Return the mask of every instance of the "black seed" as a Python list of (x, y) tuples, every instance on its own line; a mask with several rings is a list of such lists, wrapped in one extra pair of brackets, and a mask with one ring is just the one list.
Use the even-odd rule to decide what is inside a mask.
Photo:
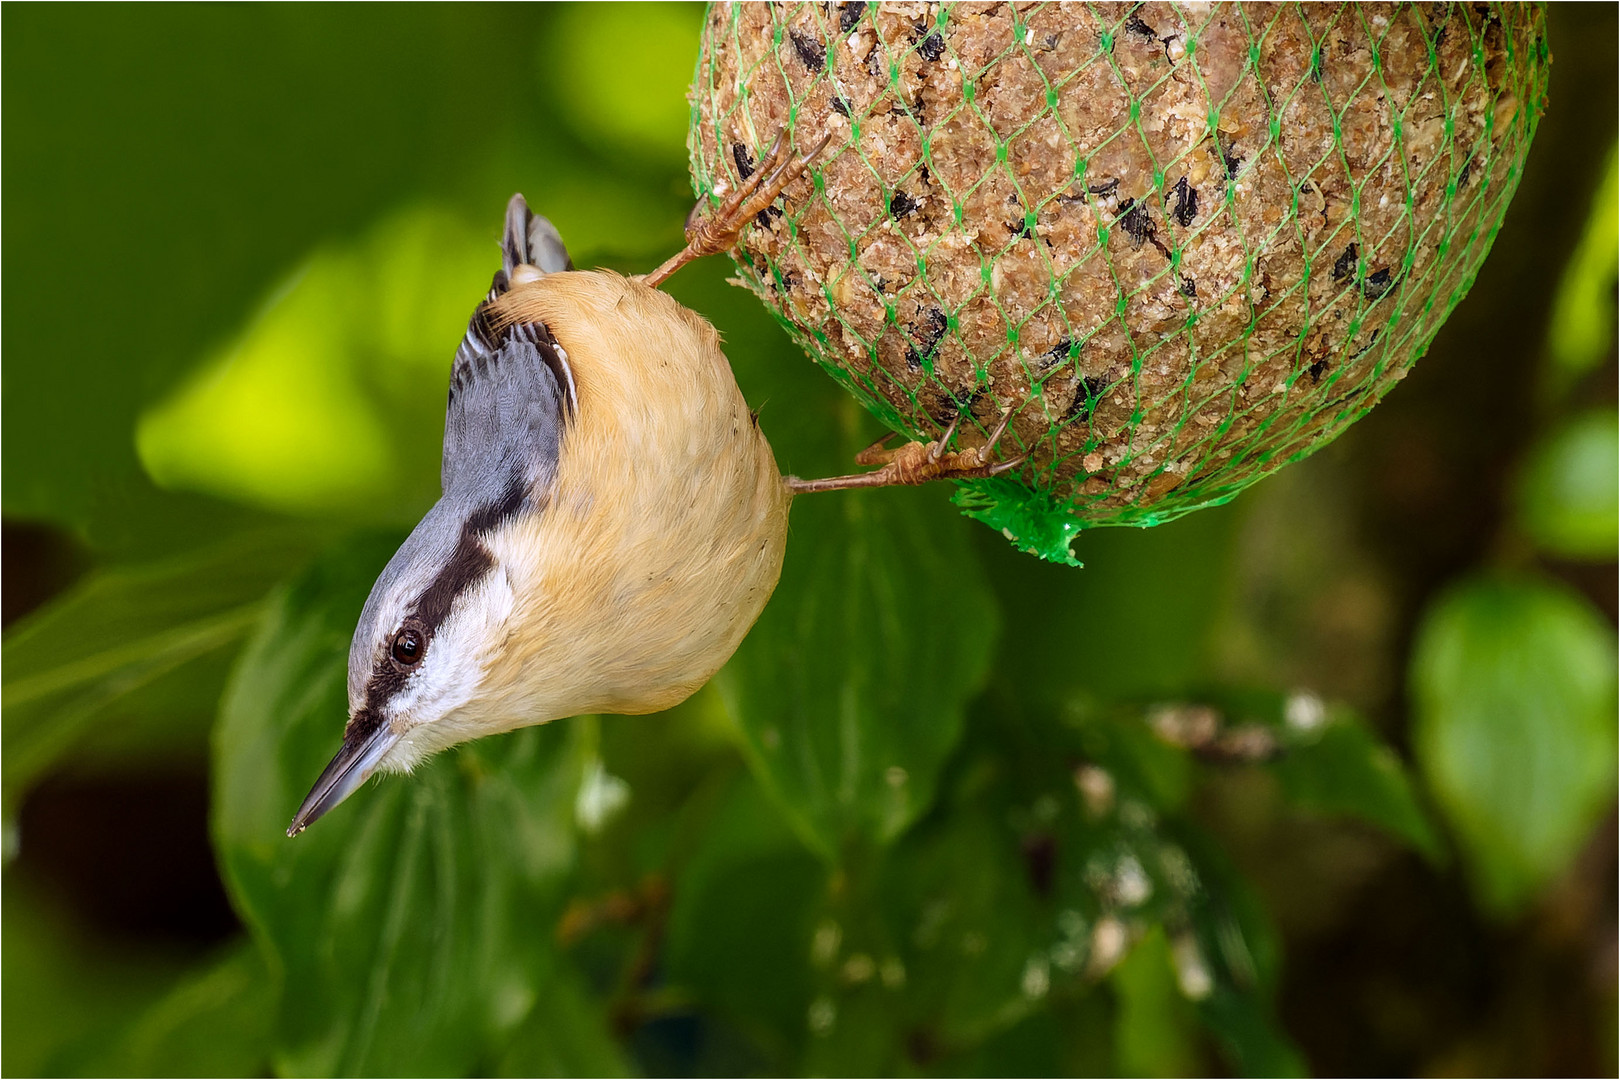
[(1328, 361), (1325, 359), (1320, 359), (1310, 365), (1309, 371), (1313, 384), (1318, 384), (1322, 376), (1325, 372), (1328, 366)]
[(1072, 338), (1064, 337), (1052, 348), (1036, 357), (1035, 373), (1037, 377), (1043, 377), (1060, 365), (1071, 360)]
[(960, 414), (960, 409), (949, 391), (945, 391), (946, 396), (936, 399), (925, 407), (929, 416), (941, 430), (949, 426), (951, 420)]
[(851, 106), (847, 100), (836, 96), (831, 97), (831, 107), (836, 111), (847, 118), (851, 115)]
[(1172, 193), (1177, 199), (1172, 213), (1174, 220), (1184, 228), (1192, 224), (1196, 216), (1198, 208), (1197, 191), (1189, 185), (1187, 177), (1183, 176), (1172, 189)]
[(1466, 187), (1470, 178), (1474, 159), (1472, 153), (1465, 161), (1458, 175), (1457, 186), (1459, 190)]
[(945, 51), (943, 39), (937, 31), (926, 35), (918, 45), (917, 51), (926, 61), (937, 62), (943, 57)]
[(1132, 199), (1125, 203), (1117, 220), (1132, 239), (1133, 247), (1138, 247), (1146, 240), (1153, 236), (1155, 230), (1153, 222), (1145, 207), (1137, 200)]
[(925, 354), (932, 354), (939, 341), (944, 335), (948, 326), (948, 320), (943, 311), (938, 308), (930, 308), (924, 315), (922, 321), (922, 333), (918, 341), (923, 347)]
[(1077, 382), (1074, 398), (1069, 407), (1060, 419), (1060, 423), (1067, 424), (1076, 420), (1085, 420), (1090, 418), (1106, 386), (1101, 378), (1093, 376), (1084, 376)]
[(1127, 32), (1148, 39), (1157, 41), (1158, 37), (1155, 30), (1149, 26), (1136, 14), (1132, 14), (1125, 22), (1124, 27)]
[(889, 208), (891, 216), (897, 219), (902, 218), (916, 212), (921, 204), (903, 191), (896, 190), (890, 199)]
[(813, 73), (820, 73), (825, 67), (825, 48), (824, 44), (794, 29), (789, 34), (794, 50), (809, 71)]
[(1190, 277), (1184, 277), (1180, 283), (1180, 290), (1185, 297), (1193, 299), (1197, 298), (1196, 284), (1194, 279)]
[(1389, 268), (1382, 268), (1368, 276), (1363, 284), (1363, 292), (1365, 297), (1371, 301), (1381, 300), (1393, 290), (1397, 280)]
[(937, 308), (929, 308), (912, 328), (912, 335), (916, 346), (908, 348), (907, 359), (908, 365), (916, 369), (921, 369), (924, 360), (931, 360), (937, 351), (938, 344), (943, 337), (948, 327), (948, 321), (943, 311)]
[(1235, 147), (1225, 140), (1217, 138), (1217, 143), (1228, 180), (1235, 179), (1244, 158), (1235, 152)]
[(1335, 283), (1342, 283), (1351, 279), (1355, 274), (1358, 258), (1358, 244), (1351, 242), (1335, 262), (1332, 272), (1332, 278)]
[[(754, 173), (756, 166), (751, 154), (743, 144), (735, 142), (732, 146), (732, 155), (741, 180), (745, 181)], [(773, 206), (769, 206), (755, 215), (755, 223), (762, 228), (768, 228), (773, 218), (781, 218), (784, 212)]]
[(858, 2), (848, 2), (839, 4), (839, 25), (841, 33), (848, 33), (860, 19), (866, 7), (866, 3), (861, 0)]

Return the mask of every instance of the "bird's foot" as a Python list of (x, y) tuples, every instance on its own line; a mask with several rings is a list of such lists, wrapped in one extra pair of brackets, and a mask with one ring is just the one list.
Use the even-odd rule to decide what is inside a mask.
[(856, 464), (881, 466), (871, 472), (812, 480), (789, 476), (783, 479), (792, 492), (805, 493), (855, 488), (921, 484), (935, 480), (955, 480), (976, 479), (999, 475), (1018, 467), (1027, 459), (1027, 453), (1005, 461), (993, 461), (994, 449), (1009, 425), (1013, 411), (1010, 407), (1003, 414), (997, 426), (983, 445), (958, 451), (947, 449), (960, 418), (960, 414), (939, 438), (929, 442), (912, 441), (893, 448), (885, 446), (891, 436), (885, 436), (856, 455)]
[(743, 228), (759, 214), (768, 208), (791, 182), (802, 174), (808, 166), (826, 147), (831, 137), (826, 136), (804, 155), (794, 161), (783, 129), (751, 175), (714, 212), (705, 214), (702, 201), (696, 205), (686, 227), (687, 246), (641, 280), (655, 289), (686, 264), (698, 258), (723, 252), (735, 246)]

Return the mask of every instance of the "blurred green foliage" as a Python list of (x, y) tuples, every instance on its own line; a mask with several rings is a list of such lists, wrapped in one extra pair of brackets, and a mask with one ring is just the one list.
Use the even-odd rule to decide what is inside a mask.
[(135, 440), (143, 467), (159, 486), (197, 491), (289, 513), (332, 516), (393, 508), (403, 514), (436, 496), (434, 449), (421, 436), (443, 412), (442, 395), (431, 390), (449, 379), (449, 362), (433, 344), (453, 337), (466, 327), (465, 297), (488, 287), (488, 239), (443, 211), (419, 210), (388, 215), (355, 244), (321, 251), (304, 261), (221, 357), (206, 362), (175, 393), (139, 418)]
[(1590, 214), (1579, 244), (1566, 267), (1551, 313), (1548, 345), (1551, 360), (1545, 378), (1553, 392), (1565, 391), (1572, 381), (1601, 364), (1609, 351), (1614, 339), (1616, 298), (1613, 286), (1617, 272), (1616, 234), (1620, 234), (1620, 149), (1611, 149), (1606, 171), (1593, 196)]
[[(1244, 592), (1244, 573), (1292, 583), (1298, 604), (1353, 626), (1361, 593), (1326, 590), (1321, 526), (1277, 512), (1280, 476), (1238, 502), (1160, 528), (1081, 535), (1082, 571), (1014, 554), (934, 489), (825, 495), (796, 505), (783, 582), (758, 625), (711, 687), (657, 717), (583, 717), (476, 743), (370, 786), (296, 842), (282, 830), (342, 731), (347, 643), (363, 596), (407, 527), (435, 497), (445, 375), (466, 319), (494, 268), (500, 208), (515, 189), (559, 224), (577, 263), (644, 271), (678, 246), (686, 208), (683, 89), (695, 56), (698, 7), (68, 9), (5, 8), (7, 396), (3, 472), (7, 520), (42, 520), (85, 548), (93, 569), (4, 637), (5, 1070), (18, 1074), (613, 1074), (1300, 1073), (1307, 1063), (1278, 1018), (1285, 959), (1269, 899), (1211, 821), (1212, 789), (1270, 791), (1290, 821), (1329, 822), (1447, 867), (1454, 843), (1483, 910), (1508, 919), (1554, 883), (1615, 797), (1615, 643), (1609, 619), (1547, 572), (1558, 559), (1613, 566), (1616, 412), (1581, 389), (1613, 351), (1614, 167), (1561, 285), (1543, 365), (1546, 402), (1513, 469), (1517, 493), (1496, 549), (1424, 608), (1410, 665), (1415, 772), (1369, 700), (1331, 701), (1333, 654), (1305, 682), (1232, 676), (1231, 650), (1269, 641), (1232, 612), (1278, 614)], [(18, 809), (54, 775), (124, 769), (208, 754), (215, 856), (246, 936), (199, 955), (103, 949), (18, 871), (31, 849)], [(714, 321), (785, 472), (839, 473), (876, 428), (712, 262), (681, 272), (670, 292)]]
[(1527, 457), (1519, 493), (1519, 525), (1542, 551), (1566, 558), (1598, 562), (1611, 560), (1620, 542), (1620, 423), (1614, 410), (1600, 410), (1569, 418), (1541, 439)]
[[(968, 525), (945, 503), (916, 490), (885, 492), (875, 499), (801, 503), (794, 511), (792, 542), (806, 553), (785, 569), (772, 603), (717, 682), (727, 708), (744, 736), (745, 752), (755, 772), (811, 847), (831, 859), (848, 843), (887, 843), (902, 833), (934, 801), (937, 773), (960, 736), (967, 701), (982, 685), (999, 629), (997, 609), (965, 535)], [(920, 628), (913, 613), (933, 608), (936, 613)], [(838, 681), (826, 679), (828, 669), (840, 671)]]
[(1482, 898), (1491, 906), (1512, 911), (1566, 864), (1600, 812), (1613, 803), (1616, 747), (1615, 640), (1613, 632), (1579, 597), (1539, 581), (1482, 579), (1463, 584), (1439, 600), (1425, 618), (1412, 660), (1417, 756), (1438, 799), (1448, 812), (1479, 881)]

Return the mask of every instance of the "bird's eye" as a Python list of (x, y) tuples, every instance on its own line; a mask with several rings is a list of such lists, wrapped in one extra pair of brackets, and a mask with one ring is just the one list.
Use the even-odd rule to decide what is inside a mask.
[(403, 628), (395, 636), (392, 646), (392, 657), (400, 664), (407, 667), (416, 665), (421, 659), (424, 651), (423, 638), (417, 630), (410, 628)]

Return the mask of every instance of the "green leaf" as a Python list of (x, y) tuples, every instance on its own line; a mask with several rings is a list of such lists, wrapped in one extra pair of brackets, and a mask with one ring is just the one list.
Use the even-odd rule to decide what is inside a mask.
[(302, 1074), (463, 1074), (496, 1057), (544, 993), (559, 894), (576, 857), (572, 810), (583, 759), (575, 744), (578, 726), (561, 723), (482, 740), (440, 755), (410, 776), (387, 776), (365, 788), (296, 840), (284, 835), (291, 814), (336, 747), (346, 716), (346, 652), (356, 616), (372, 581), (394, 544), (356, 544), (330, 557), (277, 597), (241, 658), (226, 694), (216, 739), (214, 837), (232, 896), (279, 975), (282, 989), (274, 1058), (280, 1071)]
[(774, 598), (718, 681), (724, 701), (742, 730), (747, 758), (764, 786), (783, 805), (808, 844), (827, 857), (856, 835), (887, 843), (931, 804), (938, 769), (960, 735), (965, 704), (982, 684), (998, 630), (997, 613), (960, 519), (936, 491), (890, 489), (837, 498), (803, 498), (795, 505), (786, 565)]
[(1576, 417), (1549, 434), (1531, 450), (1518, 489), (1518, 515), (1521, 526), (1542, 551), (1565, 558), (1613, 562), (1620, 539), (1620, 419), (1612, 408)]
[(1613, 633), (1585, 601), (1559, 586), (1536, 580), (1475, 579), (1452, 588), (1425, 614), (1409, 673), (1415, 708), (1415, 746), (1420, 767), (1462, 843), (1482, 902), (1497, 913), (1511, 913), (1568, 864), (1596, 818), (1615, 798), (1615, 642)]
[(898, 963), (904, 980), (890, 979), (892, 990), (904, 988), (904, 997), (892, 1007), (909, 1030), (926, 1032), (926, 1040), (946, 1051), (962, 1051), (1022, 1020), (1043, 1002), (1054, 974), (1047, 954), (1053, 941), (1065, 936), (1054, 928), (1052, 907), (1041, 902), (1032, 887), (1019, 837), (983, 805), (964, 807), (937, 827), (923, 829), (896, 850), (878, 892), (887, 902), (887, 939), (863, 942), (851, 933), (843, 951), (843, 963), (864, 950), (879, 963), (880, 985), (885, 966)]
[(970, 1055), (951, 1061), (951, 1073), (963, 1076), (1088, 1076), (1111, 1075), (1118, 1071), (1114, 1058), (1114, 1006), (1108, 995), (1089, 993), (1052, 1001), (1049, 1006), (986, 1041)]
[(13, 866), (5, 872), (1, 910), (4, 945), (0, 975), (7, 990), (0, 1002), (5, 1037), (0, 1046), (0, 1066), (7, 1076), (112, 1075), (108, 1069), (80, 1068), (88, 1048), (106, 1044), (187, 974), (188, 959), (153, 950), (108, 949), (104, 939), (89, 932), (57, 890), (45, 888)]
[(181, 668), (196, 676), (192, 662), (236, 647), (259, 617), (269, 588), (310, 552), (313, 541), (309, 532), (280, 528), (245, 534), (217, 547), (155, 564), (99, 570), (15, 628), (4, 641), (4, 719), (1, 731), (5, 804), (11, 808), (36, 777), (106, 721), (126, 719), (131, 710), (174, 715), (188, 710), (212, 713), (222, 683), (185, 676), (168, 682), (163, 695), (152, 696), (153, 685)]
[(1275, 937), (1249, 891), (1199, 833), (1172, 814), (1161, 814), (1136, 775), (1126, 741), (1098, 740), (1091, 726), (1141, 729), (1140, 721), (1106, 714), (1019, 746), (1021, 725), (1002, 719), (976, 728), (975, 740), (954, 765), (942, 805), (867, 868), (856, 861), (836, 876), (809, 950), (819, 985), (809, 1011), (811, 1073), (894, 1072), (905, 1062), (944, 1061), (953, 1073), (990, 1043), (1048, 1010), (1090, 993), (1129, 954), (1132, 943), (1158, 932), (1170, 943), (1176, 1004), (1164, 1023), (1188, 1024), (1201, 1017), (1221, 1038), (1240, 1070), (1297, 1071), (1298, 1057), (1271, 1019), (1270, 1000), (1278, 964)]
[(1216, 1035), (1232, 1062), (1234, 1074), (1255, 1077), (1300, 1077), (1308, 1075), (1304, 1057), (1281, 1030), (1271, 1011), (1254, 996), (1240, 994), (1221, 987), (1202, 1006), (1200, 1011), (1205, 1023)]
[(143, 467), (164, 488), (199, 491), (281, 511), (389, 517), (418, 511), (436, 496), (445, 390), (454, 349), (496, 263), (484, 230), (470, 228), (440, 207), (411, 207), (385, 216), (358, 241), (320, 248), (271, 290), (263, 308), (238, 336), (207, 361), (174, 393), (140, 417), (135, 436)]
[[(1269, 766), (1280, 782), (1285, 795), (1299, 808), (1323, 815), (1354, 817), (1385, 829), (1431, 859), (1441, 859), (1443, 852), (1439, 837), (1414, 792), (1408, 773), (1394, 752), (1357, 718), (1343, 710), (1335, 710), (1318, 725), (1307, 722), (1289, 726), (1282, 755)], [(1312, 698), (1295, 698), (1290, 701), (1290, 710), (1319, 714), (1323, 707)]]
[(245, 942), (164, 995), (115, 1040), (100, 1048), (74, 1071), (89, 1075), (122, 1076), (188, 1076), (207, 1077), (264, 1075), (268, 1070), (276, 1005), (273, 982), (258, 949)]
[(807, 959), (810, 955), (813, 923), (826, 891), (827, 867), (809, 854), (751, 777), (742, 773), (731, 786), (677, 880), (667, 931), (666, 959), (670, 984), (695, 994), (707, 1012), (744, 1032), (774, 1063), (773, 1071), (792, 1071), (803, 1038), (811, 991)]
[(1074, 556), (1085, 563), (1085, 570), (1031, 559), (977, 528), (973, 532), (1010, 630), (1002, 638), (994, 669), (997, 686), (1026, 701), (1057, 703), (1082, 690), (1112, 701), (1186, 693), (1200, 680), (1214, 620), (1222, 608), (1222, 581), (1240, 515), (1233, 507), (1212, 508), (1151, 529), (1107, 528), (1085, 530), (1074, 541)]
[(593, 997), (570, 966), (559, 962), (546, 986), (543, 1001), (534, 1009), (514, 1037), (510, 1048), (501, 1060), (498, 1075), (516, 1077), (556, 1076), (561, 1077), (600, 1077), (636, 1075), (636, 1070), (625, 1049), (611, 1033), (604, 1004)]
[[(514, 88), (526, 83), (547, 12), (409, 9), (382, 20), (367, 10), (322, 12), (317, 21), (286, 11), (220, 8), (192, 13), (40, 11), (7, 16), (6, 31), (27, 43), (4, 72), (8, 147), (16, 153), (6, 187), (16, 209), (4, 237), (6, 263), (17, 269), (5, 282), (8, 348), (29, 362), (8, 364), (3, 463), (6, 511), (75, 522), (103, 518), (105, 493), (132, 484), (140, 473), (130, 436), (136, 414), (200, 356), (236, 331), (268, 288), (326, 238), (360, 230), (384, 208), (432, 191), (459, 193), (481, 183), (471, 204), (493, 260), (501, 205), (514, 189), (514, 174), (483, 176), (484, 164), (510, 142), (556, 146), (555, 127), (527, 93), (490, 93), (487, 73), (499, 70)], [(77, 279), (86, 253), (130, 271), (91, 304), (60, 283)], [(440, 344), (446, 365), (461, 330)]]
[(1197, 779), (1195, 763), (1183, 748), (1166, 741), (1153, 730), (1151, 713), (1143, 723), (1143, 714), (1137, 707), (1100, 705), (1095, 699), (1077, 695), (1067, 702), (1061, 715), (1078, 738), (1078, 749), (1090, 763), (1097, 764), (1157, 812), (1178, 812), (1190, 796)]
[(1177, 1076), (1198, 1074), (1196, 1048), (1192, 1043), (1193, 1008), (1177, 987), (1177, 975), (1171, 947), (1162, 927), (1154, 927), (1109, 977), (1119, 999), (1119, 1015), (1115, 1025), (1119, 1071), (1126, 1076)]
[(1554, 301), (1548, 341), (1552, 361), (1547, 373), (1547, 397), (1556, 397), (1582, 375), (1599, 365), (1607, 354), (1615, 335), (1615, 291), (1617, 267), (1617, 238), (1620, 234), (1620, 150), (1611, 149), (1608, 166), (1595, 194), (1581, 241), (1566, 267)]
[(1210, 974), (1206, 996), (1195, 995), (1203, 1023), (1216, 1037), (1235, 1074), (1247, 1076), (1304, 1076), (1307, 1070), (1303, 1056), (1278, 1023), (1272, 1004), (1281, 970), (1281, 946), (1268, 912), (1252, 888), (1217, 847), (1200, 833), (1181, 833), (1199, 888), (1190, 907), (1190, 931), (1173, 939), (1172, 951), (1177, 967), (1178, 984), (1185, 992), (1198, 981), (1197, 970), (1206, 964)]

